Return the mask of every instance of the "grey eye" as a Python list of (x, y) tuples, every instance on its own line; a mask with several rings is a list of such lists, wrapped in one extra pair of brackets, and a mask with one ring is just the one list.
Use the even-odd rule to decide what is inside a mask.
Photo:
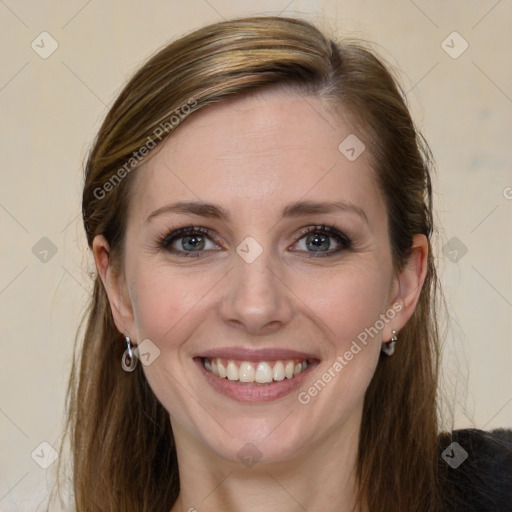
[(329, 249), (331, 245), (330, 240), (331, 237), (321, 233), (313, 233), (306, 236), (306, 247), (314, 252), (321, 252)]

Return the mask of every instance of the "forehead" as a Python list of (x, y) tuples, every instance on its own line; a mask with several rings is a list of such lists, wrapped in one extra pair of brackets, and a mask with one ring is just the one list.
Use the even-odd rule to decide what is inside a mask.
[(369, 214), (382, 215), (383, 199), (376, 185), (369, 152), (365, 150), (354, 160), (352, 152), (346, 153), (347, 142), (359, 152), (363, 146), (354, 146), (357, 136), (347, 120), (319, 98), (280, 91), (232, 100), (209, 106), (191, 116), (166, 140), (158, 153), (136, 172), (134, 188), (135, 199), (130, 208), (138, 216), (147, 216), (153, 210), (173, 201), (188, 200), (222, 203), (228, 210), (237, 209), (242, 216), (245, 211), (271, 213), (281, 211), (284, 204), (301, 200), (320, 201), (332, 201), (345, 200), (356, 204)]

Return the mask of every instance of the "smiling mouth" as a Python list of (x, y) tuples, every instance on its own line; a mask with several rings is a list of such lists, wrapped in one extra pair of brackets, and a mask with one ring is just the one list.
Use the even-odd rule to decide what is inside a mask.
[(270, 361), (249, 361), (227, 360), (220, 358), (205, 358), (203, 360), (203, 365), (206, 371), (219, 378), (242, 383), (268, 384), (294, 378), (304, 372), (310, 364), (310, 360), (298, 359), (293, 359)]

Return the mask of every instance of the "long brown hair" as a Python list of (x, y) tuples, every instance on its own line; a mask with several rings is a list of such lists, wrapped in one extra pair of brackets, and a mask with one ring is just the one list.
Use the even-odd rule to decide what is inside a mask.
[[(392, 357), (381, 359), (365, 396), (357, 469), (359, 505), (383, 512), (432, 512), (439, 509), (437, 462), (438, 412), (436, 398), (439, 347), (439, 336), (436, 310), (438, 281), (432, 253), (433, 221), (432, 217), (431, 160), (428, 148), (413, 123), (402, 91), (383, 61), (364, 45), (353, 41), (333, 41), (308, 22), (291, 18), (253, 17), (220, 22), (190, 33), (160, 50), (132, 77), (108, 113), (87, 159), (83, 197), (83, 217), (89, 247), (96, 235), (103, 234), (110, 244), (110, 263), (121, 269), (130, 185), (133, 175), (177, 126), (206, 105), (271, 87), (285, 87), (302, 94), (315, 94), (347, 114), (358, 124), (375, 162), (375, 173), (387, 206), (394, 269), (398, 272), (409, 257), (413, 235), (423, 233), (429, 240), (428, 271), (415, 312), (400, 334), (400, 347)], [(132, 375), (121, 370), (122, 339), (114, 324), (105, 289), (96, 275), (83, 338), (73, 367), (68, 394), (68, 425), (74, 464), (73, 486), (78, 511), (169, 511), (179, 494), (179, 479), (175, 448), (168, 413), (155, 397), (139, 365)]]

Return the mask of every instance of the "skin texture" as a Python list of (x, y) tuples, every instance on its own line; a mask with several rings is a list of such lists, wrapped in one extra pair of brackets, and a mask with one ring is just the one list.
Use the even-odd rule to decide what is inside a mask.
[[(129, 211), (122, 273), (114, 274), (109, 265), (107, 240), (98, 235), (92, 244), (96, 265), (107, 290), (117, 328), (137, 343), (147, 338), (159, 348), (160, 356), (143, 369), (153, 391), (169, 412), (177, 446), (182, 494), (172, 510), (300, 510), (350, 510), (354, 497), (354, 470), (364, 394), (380, 358), (381, 342), (390, 340), (392, 329), (400, 331), (414, 311), (426, 272), (427, 243), (424, 235), (415, 235), (411, 260), (399, 275), (393, 270), (384, 198), (375, 183), (368, 150), (351, 163), (337, 148), (353, 129), (317, 97), (304, 97), (292, 93), (274, 92), (209, 106), (183, 123), (152, 159), (137, 171)], [(296, 391), (267, 403), (241, 403), (219, 393), (210, 386), (193, 358), (203, 351), (220, 347), (281, 348), (304, 351), (318, 360), (297, 391), (307, 390), (348, 350), (357, 336), (394, 305), (401, 309), (306, 406), (298, 402)], [(198, 258), (179, 256), (159, 247), (159, 240), (173, 230), (190, 225), (209, 228), (213, 234)], [(353, 240), (350, 247), (326, 257), (315, 257), (303, 228), (322, 224), (333, 225)], [(344, 200), (361, 208), (368, 220), (348, 211), (283, 218), (282, 209), (290, 203), (303, 200), (325, 202)], [(170, 203), (189, 200), (217, 203), (230, 213), (230, 221), (168, 211), (147, 219), (154, 211)], [(264, 251), (251, 263), (245, 262), (235, 250), (248, 235), (254, 238)], [(255, 445), (262, 458), (250, 468), (242, 464), (236, 454), (249, 443)], [(341, 245), (334, 237), (329, 239), (328, 253)], [(177, 239), (172, 246), (183, 250), (182, 239)]]

